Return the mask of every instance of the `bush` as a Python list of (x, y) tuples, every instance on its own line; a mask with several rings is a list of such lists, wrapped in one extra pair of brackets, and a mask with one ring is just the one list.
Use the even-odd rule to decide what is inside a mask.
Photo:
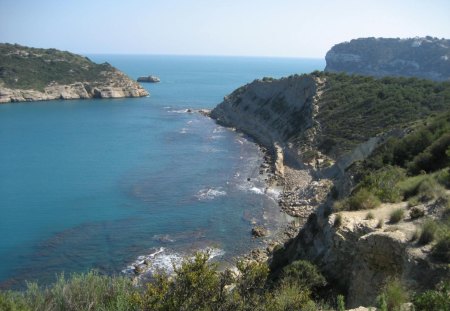
[(376, 171), (366, 174), (362, 181), (359, 183), (359, 187), (365, 188), (372, 193), (383, 202), (397, 202), (402, 200), (403, 196), (399, 188), (396, 186), (398, 182), (405, 179), (405, 174), (404, 170), (398, 167), (386, 166)]
[(342, 214), (339, 213), (335, 215), (334, 223), (334, 227), (338, 228), (339, 227), (342, 225), (342, 221), (343, 219)]
[(314, 289), (326, 285), (326, 280), (320, 272), (317, 267), (308, 261), (303, 260), (299, 260), (293, 262), (284, 268), (282, 272), (282, 283), (294, 284), (298, 284), (300, 287), (308, 289)]
[(337, 298), (337, 311), (345, 311), (345, 305), (344, 296), (342, 295), (338, 295)]
[(399, 280), (395, 278), (389, 278), (386, 283), (382, 289), (379, 300), (379, 306), (381, 310), (395, 311), (400, 310), (400, 306), (405, 303), (409, 301), (409, 295), (407, 291)]
[(429, 290), (421, 294), (416, 295), (413, 300), (414, 305), (417, 311), (442, 310), (450, 310), (450, 299), (449, 295), (450, 289), (450, 283), (448, 280), (447, 282), (439, 284), (435, 290)]
[[(263, 310), (275, 311), (290, 310), (305, 310), (305, 307), (313, 303), (310, 297), (310, 291), (294, 283), (295, 284), (283, 284), (278, 288), (274, 292), (270, 297)], [(317, 310), (315, 307), (313, 310)]]
[(379, 219), (376, 227), (378, 228), (382, 228), (384, 224), (384, 220), (383, 219)]
[(22, 294), (11, 292), (1, 292), (0, 290), (0, 310), (5, 311), (32, 311), (32, 307), (28, 306)]
[(432, 249), (432, 257), (443, 262), (450, 262), (450, 230), (446, 229), (444, 233), (441, 234), (438, 239), (437, 242)]
[(435, 179), (431, 178), (425, 178), (419, 185), (417, 190), (420, 201), (425, 202), (444, 196), (445, 192), (445, 190)]
[(375, 208), (379, 206), (381, 202), (380, 201), (376, 196), (366, 189), (364, 188), (363, 188), (359, 190), (354, 194), (352, 194), (348, 201), (348, 204), (349, 210), (358, 210), (371, 209)]
[(450, 158), (446, 155), (446, 151), (450, 145), (450, 133), (445, 133), (432, 143), (432, 144), (419, 154), (415, 156), (413, 160), (408, 164), (408, 169), (412, 174), (416, 174), (423, 170), (423, 171), (430, 172), (435, 171), (449, 165)]
[(397, 223), (404, 218), (404, 213), (405, 215), (404, 209), (400, 208), (398, 208), (396, 209), (390, 213), (390, 222), (393, 223)]
[(367, 220), (371, 220), (374, 219), (374, 214), (372, 212), (368, 212), (366, 215), (365, 219)]
[(422, 226), (421, 234), (420, 235), (419, 240), (419, 244), (424, 245), (430, 243), (434, 240), (437, 229), (437, 223), (432, 220), (426, 220)]

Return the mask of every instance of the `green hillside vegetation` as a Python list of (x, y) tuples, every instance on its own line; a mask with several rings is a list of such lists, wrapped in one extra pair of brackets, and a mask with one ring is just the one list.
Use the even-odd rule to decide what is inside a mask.
[(31, 89), (43, 91), (46, 86), (53, 82), (60, 84), (70, 84), (76, 82), (103, 82), (107, 76), (103, 73), (115, 71), (113, 67), (107, 63), (97, 64), (84, 57), (69, 52), (61, 51), (54, 49), (44, 49), (24, 47), (19, 45), (5, 44), (0, 44), (0, 85), (14, 89)]
[[(445, 262), (450, 262), (450, 198), (446, 191), (450, 186), (450, 111), (437, 116), (431, 117), (417, 124), (413, 130), (402, 138), (392, 138), (374, 152), (367, 160), (355, 164), (350, 170), (354, 174), (356, 185), (350, 196), (335, 203), (334, 207), (338, 210), (358, 210), (375, 208), (382, 202), (388, 202), (392, 203), (407, 200), (410, 208), (410, 217), (414, 219), (424, 216), (416, 206), (435, 200), (437, 204), (445, 207), (440, 219), (425, 221), (418, 244), (426, 244), (436, 241), (432, 249), (432, 255), (435, 259)], [(398, 222), (405, 217), (402, 209), (392, 211), (391, 218), (392, 223)]]
[(408, 128), (417, 121), (434, 113), (450, 110), (450, 82), (436, 82), (413, 78), (404, 78), (388, 77), (380, 79), (362, 76), (319, 72), (314, 72), (313, 75), (326, 79), (326, 84), (319, 106), (319, 113), (317, 117), (321, 127), (321, 132), (319, 138), (319, 149), (326, 154), (336, 157), (351, 150), (357, 145), (370, 138), (394, 129)]
[[(102, 276), (95, 272), (73, 275), (68, 279), (61, 275), (54, 284), (47, 287), (40, 287), (35, 283), (29, 283), (27, 290), (21, 292), (9, 291), (0, 292), (0, 310), (5, 311), (66, 311), (109, 310), (113, 311), (130, 310), (154, 311), (202, 310), (243, 311), (266, 310), (271, 311), (300, 310), (308, 311), (323, 310), (342, 310), (346, 299), (341, 295), (337, 295), (325, 289), (327, 282), (316, 267), (307, 261), (296, 261), (284, 268), (280, 277), (275, 280), (270, 278), (270, 272), (266, 264), (253, 263), (245, 265), (241, 262), (237, 264), (240, 274), (239, 278), (229, 271), (217, 272), (217, 264), (208, 261), (209, 255), (205, 253), (198, 253), (192, 258), (187, 258), (180, 266), (175, 268), (175, 274), (170, 277), (164, 274), (154, 275), (154, 281), (144, 288), (134, 286), (129, 278)], [(448, 290), (450, 283), (439, 284), (435, 290), (430, 290), (424, 293), (411, 295), (399, 281), (394, 279), (386, 284), (380, 291), (380, 306), (387, 305), (389, 310), (396, 310), (410, 296), (418, 310), (428, 310), (426, 306), (433, 306), (439, 311), (449, 307)]]

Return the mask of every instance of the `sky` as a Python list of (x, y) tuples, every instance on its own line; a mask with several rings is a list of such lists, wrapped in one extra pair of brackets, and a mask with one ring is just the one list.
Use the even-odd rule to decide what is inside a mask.
[(16, 43), (36, 47), (61, 49), (83, 54), (153, 54), (208, 55), (291, 57), (323, 58), (328, 50), (335, 44), (361, 37), (398, 37), (403, 38), (429, 35), (434, 37), (450, 39), (450, 0), (237, 0), (20, 0), (0, 0), (0, 42)]

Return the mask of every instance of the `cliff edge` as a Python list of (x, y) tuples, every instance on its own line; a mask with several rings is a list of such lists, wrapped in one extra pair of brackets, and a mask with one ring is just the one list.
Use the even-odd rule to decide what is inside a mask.
[(450, 81), (450, 40), (428, 37), (418, 38), (401, 39), (397, 38), (362, 38), (353, 40), (335, 45), (326, 55), (326, 66), (325, 71), (330, 72), (345, 72), (351, 74), (360, 74), (378, 77), (391, 76), (415, 77), (441, 81)]
[(54, 49), (40, 49), (8, 44), (0, 44), (0, 103), (27, 101), (34, 101), (60, 99), (116, 98), (127, 97), (140, 97), (150, 95), (143, 87), (109, 64), (97, 64), (82, 56)]

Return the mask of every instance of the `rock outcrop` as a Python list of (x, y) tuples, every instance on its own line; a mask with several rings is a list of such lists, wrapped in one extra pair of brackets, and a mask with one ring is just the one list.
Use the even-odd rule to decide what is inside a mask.
[(129, 97), (141, 97), (150, 95), (143, 87), (115, 68), (108, 64), (97, 64), (84, 57), (74, 54), (53, 49), (38, 49), (8, 44), (0, 44), (0, 103), (62, 99), (114, 98)]
[(326, 66), (325, 71), (332, 72), (345, 72), (351, 74), (357, 74), (368, 75), (377, 77), (390, 76), (416, 77), (440, 81), (448, 81), (450, 78), (450, 40), (428, 37), (423, 38), (398, 39), (388, 38), (362, 38), (353, 40), (335, 45), (326, 55)]
[(138, 77), (137, 81), (139, 82), (143, 82), (156, 83), (160, 82), (160, 78), (152, 75), (148, 76)]
[[(389, 215), (393, 208), (408, 208), (405, 203), (388, 204), (373, 210), (340, 213), (341, 225), (336, 225), (335, 220), (338, 214), (329, 214), (325, 207), (313, 214), (296, 238), (292, 240), (273, 256), (272, 267), (282, 266), (297, 259), (308, 259), (318, 265), (331, 281), (347, 293), (347, 303), (349, 307), (356, 307), (360, 305), (370, 306), (374, 304), (377, 295), (387, 278), (392, 277), (398, 278), (411, 289), (418, 292), (431, 288), (440, 281), (450, 278), (450, 272), (446, 265), (437, 263), (429, 258), (430, 246), (421, 246), (413, 237), (425, 218), (413, 219), (407, 219), (397, 224), (390, 224)], [(428, 216), (433, 218), (432, 211), (437, 209), (435, 201), (424, 207)], [(368, 220), (366, 216), (370, 211), (375, 218)]]

